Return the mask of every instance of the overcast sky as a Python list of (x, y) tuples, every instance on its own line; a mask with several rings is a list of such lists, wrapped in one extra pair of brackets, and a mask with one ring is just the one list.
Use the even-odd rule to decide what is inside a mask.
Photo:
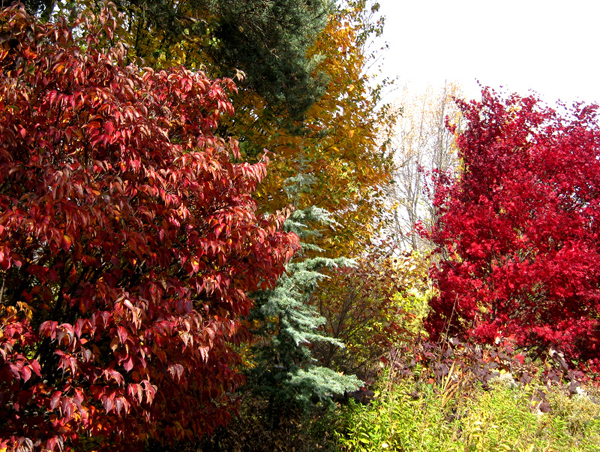
[(382, 14), (386, 16), (385, 38), (391, 46), (384, 59), (384, 71), (389, 76), (399, 76), (402, 85), (407, 82), (417, 90), (429, 83), (441, 86), (445, 80), (461, 83), (468, 97), (478, 96), (479, 90), (476, 80), (497, 89), (502, 86), (509, 91), (526, 95), (530, 89), (536, 91), (548, 104), (560, 99), (569, 103), (574, 100), (600, 103), (600, 2), (595, 0), (544, 0), (379, 0)]

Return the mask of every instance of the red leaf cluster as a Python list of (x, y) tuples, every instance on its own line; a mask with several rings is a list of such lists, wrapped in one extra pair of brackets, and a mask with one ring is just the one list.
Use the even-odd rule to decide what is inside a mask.
[(236, 371), (238, 357), (230, 345), (247, 337), (238, 317), (247, 314), (252, 302), (245, 293), (274, 283), (299, 245), (295, 235), (282, 232), (283, 214), (258, 219), (251, 193), (266, 173), (266, 160), (254, 165), (231, 163), (230, 155), (239, 157), (236, 141), (225, 141), (214, 134), (220, 115), (234, 112), (225, 89), (236, 89), (230, 80), (210, 80), (201, 72), (191, 72), (181, 67), (159, 72), (125, 64), (123, 48), (102, 49), (100, 37), (112, 31), (114, 21), (110, 11), (79, 21), (74, 30), (65, 24), (40, 24), (16, 7), (0, 12), (0, 363), (0, 447), (58, 450), (81, 442), (84, 435), (100, 437), (104, 448), (138, 446), (150, 436), (164, 441), (202, 435), (227, 421), (234, 402), (230, 394), (242, 379)]
[(440, 292), (432, 302), (427, 328), (436, 335), (442, 333), (471, 335), (479, 340), (491, 342), (513, 335), (517, 345), (525, 347), (556, 347), (572, 358), (591, 361), (600, 354), (600, 135), (597, 114), (598, 106), (581, 104), (559, 111), (542, 105), (534, 96), (524, 98), (514, 95), (504, 100), (490, 89), (484, 89), (481, 102), (458, 102), (467, 123), (467, 129), (458, 135), (457, 142), (463, 170), (456, 180), (439, 178), (435, 202), (439, 216), (431, 236), (443, 258), (432, 273)]

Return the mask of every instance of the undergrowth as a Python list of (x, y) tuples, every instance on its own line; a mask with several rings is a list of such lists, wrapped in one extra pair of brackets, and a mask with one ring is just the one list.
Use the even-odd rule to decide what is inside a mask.
[(462, 452), (525, 451), (529, 452), (588, 451), (600, 451), (600, 397), (593, 383), (581, 383), (581, 373), (557, 369), (548, 361), (527, 362), (521, 354), (517, 359), (503, 349), (481, 349), (458, 344), (444, 348), (422, 343), (421, 348), (409, 356), (395, 356), (388, 364), (386, 372), (379, 382), (375, 401), (369, 406), (354, 404), (342, 408), (335, 427), (338, 451), (458, 451)]
[(561, 367), (559, 355), (555, 360), (548, 356), (532, 359), (504, 347), (481, 347), (450, 341), (445, 346), (423, 342), (390, 353), (375, 386), (375, 398), (370, 405), (355, 404), (351, 397), (349, 405), (331, 405), (312, 412), (287, 412), (276, 428), (266, 423), (263, 415), (265, 401), (252, 397), (245, 397), (240, 415), (234, 418), (227, 428), (188, 450), (208, 452), (231, 451), (235, 452), (288, 451), (294, 452), (423, 451), (489, 452), (502, 451), (547, 452), (578, 451), (585, 452), (600, 451), (600, 391), (595, 383), (587, 381), (584, 374)]

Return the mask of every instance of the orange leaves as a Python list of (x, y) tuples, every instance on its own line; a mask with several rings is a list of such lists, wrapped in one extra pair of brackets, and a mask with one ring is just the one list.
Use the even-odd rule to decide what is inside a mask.
[(71, 246), (73, 242), (72, 238), (69, 235), (65, 234), (64, 234), (61, 241), (61, 247), (64, 251), (68, 251)]

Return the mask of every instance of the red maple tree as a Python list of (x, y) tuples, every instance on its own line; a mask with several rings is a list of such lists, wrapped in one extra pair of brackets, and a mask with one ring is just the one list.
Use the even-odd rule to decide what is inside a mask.
[(229, 79), (211, 81), (201, 72), (191, 72), (181, 67), (159, 72), (124, 64), (124, 48), (102, 48), (112, 35), (115, 21), (109, 9), (69, 27), (65, 21), (55, 24), (39, 24), (20, 7), (11, 7), (0, 12), (0, 407), (0, 448), (61, 450), (86, 441), (99, 442), (98, 448), (123, 450), (127, 446), (140, 447), (149, 437), (163, 441), (203, 435), (227, 421), (234, 401), (231, 394), (242, 379), (235, 369), (239, 358), (230, 346), (246, 338), (247, 333), (239, 320), (252, 306), (246, 292), (274, 284), (298, 246), (297, 236), (282, 232), (283, 214), (259, 219), (251, 193), (266, 172), (266, 161), (253, 165), (232, 163), (231, 156), (239, 158), (237, 143), (214, 136), (220, 114), (234, 113), (226, 92), (236, 88)]
[(441, 176), (438, 183), (435, 201), (439, 217), (430, 235), (442, 258), (432, 272), (440, 294), (432, 302), (427, 327), (436, 337), (442, 333), (472, 335), (478, 340), (490, 342), (509, 337), (522, 347), (556, 347), (569, 356), (597, 365), (600, 348), (600, 139), (597, 112), (599, 106), (578, 104), (560, 111), (543, 105), (535, 96), (503, 98), (487, 87), (482, 93), (482, 102), (458, 102), (467, 123), (466, 129), (457, 136), (457, 144), (462, 167), (457, 178)]

